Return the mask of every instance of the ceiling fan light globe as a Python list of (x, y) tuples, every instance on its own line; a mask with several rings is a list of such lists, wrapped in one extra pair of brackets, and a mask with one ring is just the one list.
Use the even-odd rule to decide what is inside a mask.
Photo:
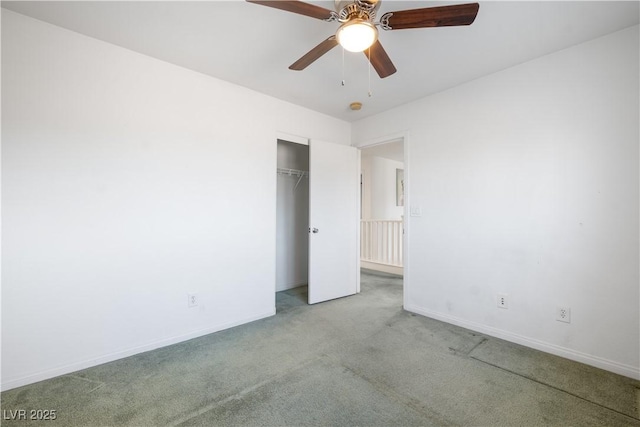
[(361, 52), (369, 48), (372, 44), (376, 42), (378, 36), (378, 32), (376, 27), (368, 21), (360, 19), (352, 19), (352, 20), (342, 25), (338, 30), (336, 34), (336, 39), (343, 48), (351, 52)]

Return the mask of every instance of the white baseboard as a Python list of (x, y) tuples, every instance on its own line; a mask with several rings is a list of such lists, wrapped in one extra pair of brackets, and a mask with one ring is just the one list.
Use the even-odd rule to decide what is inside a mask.
[(70, 364), (23, 377), (12, 379), (2, 383), (1, 390), (4, 391), (74, 372), (113, 361), (174, 344), (189, 340), (251, 322), (272, 316), (276, 314), (275, 307), (272, 311), (233, 322), (218, 325), (202, 329), (185, 334), (155, 341), (143, 345), (120, 351), (84, 361), (76, 362)]
[(298, 287), (305, 286), (308, 284), (306, 280), (302, 282), (297, 282), (288, 284), (284, 284), (276, 285), (276, 292), (287, 291), (285, 290), (293, 289)]
[(376, 263), (375, 262), (360, 260), (361, 268), (364, 268), (383, 272), (398, 275), (403, 277), (403, 267), (392, 266), (384, 264)]
[(528, 347), (589, 365), (634, 379), (640, 380), (640, 368), (624, 364), (577, 351), (517, 334), (463, 319), (425, 309), (411, 305), (405, 305), (405, 310), (418, 314), (478, 332)]

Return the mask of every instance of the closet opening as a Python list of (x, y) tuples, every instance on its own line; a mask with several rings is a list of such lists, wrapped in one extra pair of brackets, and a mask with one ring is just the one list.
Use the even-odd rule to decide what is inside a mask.
[(307, 305), (308, 301), (309, 208), (309, 146), (277, 139), (277, 192), (276, 215), (276, 313), (293, 306)]

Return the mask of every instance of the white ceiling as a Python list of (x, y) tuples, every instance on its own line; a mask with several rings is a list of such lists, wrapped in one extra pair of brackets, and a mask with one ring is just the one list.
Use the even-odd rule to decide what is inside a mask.
[[(178, 65), (210, 75), (348, 121), (359, 119), (541, 56), (639, 23), (640, 10), (638, 1), (502, 2), (481, 2), (477, 19), (471, 26), (385, 31), (381, 31), (380, 40), (398, 69), (397, 73), (383, 80), (371, 69), (372, 97), (368, 97), (368, 64), (364, 55), (346, 52), (344, 56), (341, 48), (335, 48), (303, 71), (289, 71), (288, 66), (335, 31), (338, 25), (242, 1), (159, 2), (145, 1), (1, 2), (5, 8)], [(378, 16), (384, 12), (466, 2), (397, 1), (383, 0)], [(364, 102), (362, 110), (355, 112), (348, 109), (348, 104), (354, 101)], [(311, 1), (325, 8), (333, 8), (333, 1)], [(343, 72), (346, 85), (341, 87)]]

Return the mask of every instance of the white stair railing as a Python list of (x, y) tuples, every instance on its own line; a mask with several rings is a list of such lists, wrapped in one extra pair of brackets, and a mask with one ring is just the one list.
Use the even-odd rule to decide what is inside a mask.
[(361, 260), (370, 262), (399, 267), (403, 266), (403, 220), (361, 220)]

